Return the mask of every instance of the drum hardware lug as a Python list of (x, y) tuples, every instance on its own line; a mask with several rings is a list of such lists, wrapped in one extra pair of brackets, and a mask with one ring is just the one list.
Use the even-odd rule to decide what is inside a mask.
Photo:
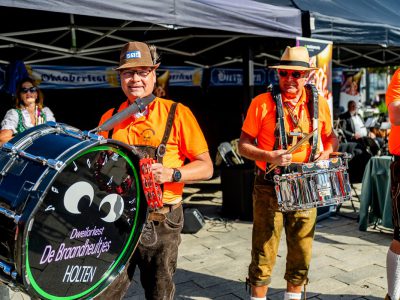
[(15, 145), (9, 142), (7, 142), (2, 145), (2, 149), (6, 151), (6, 152), (10, 152), (14, 154), (17, 153), (16, 147), (13, 146)]
[(47, 159), (43, 157), (39, 156), (32, 155), (24, 151), (18, 151), (18, 155), (19, 155), (24, 158), (31, 159), (29, 160), (35, 161), (42, 164), (42, 165), (46, 165), (58, 171), (59, 170), (62, 168), (64, 162), (52, 159)]
[(0, 207), (0, 214), (1, 214), (9, 218), (14, 219), (14, 221), (17, 225), (21, 217), (21, 215), (18, 215), (15, 213), (2, 207)]
[(61, 161), (52, 159), (48, 159), (47, 161), (47, 165), (52, 168), (58, 171), (63, 167), (64, 163)]
[(84, 131), (82, 134), (83, 138), (94, 140), (100, 141), (103, 140), (107, 140), (102, 136), (89, 131)]

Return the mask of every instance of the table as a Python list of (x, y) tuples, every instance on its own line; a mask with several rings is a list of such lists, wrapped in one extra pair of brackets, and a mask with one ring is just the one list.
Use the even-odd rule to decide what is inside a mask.
[(390, 164), (392, 160), (392, 156), (373, 156), (368, 162), (363, 176), (360, 202), (359, 226), (359, 230), (366, 231), (368, 224), (379, 221), (380, 220), (382, 226), (389, 228), (393, 228), (392, 219), (392, 205), (390, 187)]

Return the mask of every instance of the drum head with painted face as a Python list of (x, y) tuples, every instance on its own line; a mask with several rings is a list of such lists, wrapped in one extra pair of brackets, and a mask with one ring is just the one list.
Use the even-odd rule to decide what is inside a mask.
[(145, 218), (142, 211), (145, 203), (140, 186), (138, 170), (138, 159), (132, 155), (128, 156), (123, 150), (113, 146), (101, 145), (85, 151), (69, 162), (65, 168), (57, 176), (44, 194), (43, 201), (30, 221), (26, 238), (25, 266), (26, 280), (35, 293), (45, 299), (79, 299), (93, 297), (102, 291), (112, 280), (124, 265), (136, 246)]

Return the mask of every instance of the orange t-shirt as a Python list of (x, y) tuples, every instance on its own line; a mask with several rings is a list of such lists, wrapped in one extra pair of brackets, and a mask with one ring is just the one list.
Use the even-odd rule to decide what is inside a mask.
[[(169, 139), (167, 143), (166, 152), (163, 158), (163, 165), (170, 168), (177, 168), (183, 165), (186, 158), (192, 161), (197, 156), (208, 151), (208, 147), (203, 134), (197, 121), (189, 108), (179, 103), (176, 108), (175, 117)], [(173, 101), (163, 99), (159, 98), (155, 98), (148, 106), (147, 110), (149, 114), (136, 118), (133, 115), (121, 123), (114, 127), (112, 138), (130, 145), (142, 145), (158, 147), (162, 140), (164, 134), (167, 118)], [(180, 182), (176, 183), (164, 182), (163, 203), (178, 203), (182, 198), (183, 188), (184, 184)], [(101, 125), (112, 116), (113, 109), (109, 109), (102, 117), (99, 124)], [(124, 110), (130, 102), (126, 101), (119, 106), (118, 112)], [(108, 132), (102, 132), (103, 137), (107, 137)]]
[[(386, 95), (386, 105), (389, 106), (389, 104), (396, 101), (400, 101), (400, 67), (395, 73), (388, 87)], [(400, 126), (398, 126), (391, 124), (391, 129), (389, 137), (389, 149), (390, 153), (396, 155), (400, 155)]]
[[(257, 147), (267, 151), (272, 151), (275, 143), (276, 138), (274, 133), (276, 124), (276, 105), (271, 93), (265, 93), (259, 95), (253, 99), (248, 110), (246, 118), (242, 127), (242, 131), (257, 139)], [(326, 99), (319, 95), (319, 105), (318, 128), (319, 136), (317, 150), (321, 148), (321, 137), (325, 137), (331, 134), (332, 130), (332, 126), (330, 110)], [(293, 111), (294, 115), (299, 116), (299, 124), (305, 134), (312, 131), (312, 124), (308, 108), (306, 92), (304, 87), (300, 99)], [(306, 143), (293, 153), (292, 162), (308, 162), (309, 155), (311, 151), (310, 143)], [(285, 131), (288, 132), (296, 129), (288, 112), (288, 108), (284, 104), (285, 126)], [(266, 168), (266, 162), (262, 161), (256, 161), (256, 165), (264, 171)], [(288, 101), (282, 94), (282, 102)]]

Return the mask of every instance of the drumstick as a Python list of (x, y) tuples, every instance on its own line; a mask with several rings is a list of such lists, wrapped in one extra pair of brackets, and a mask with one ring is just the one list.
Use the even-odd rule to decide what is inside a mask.
[[(290, 154), (297, 150), (303, 144), (311, 138), (314, 133), (317, 129), (315, 129), (309, 133), (305, 136), (295, 145), (286, 152), (286, 154)], [(272, 164), (269, 169), (268, 172), (265, 173), (268, 174), (277, 167), (278, 167), (278, 165)]]

